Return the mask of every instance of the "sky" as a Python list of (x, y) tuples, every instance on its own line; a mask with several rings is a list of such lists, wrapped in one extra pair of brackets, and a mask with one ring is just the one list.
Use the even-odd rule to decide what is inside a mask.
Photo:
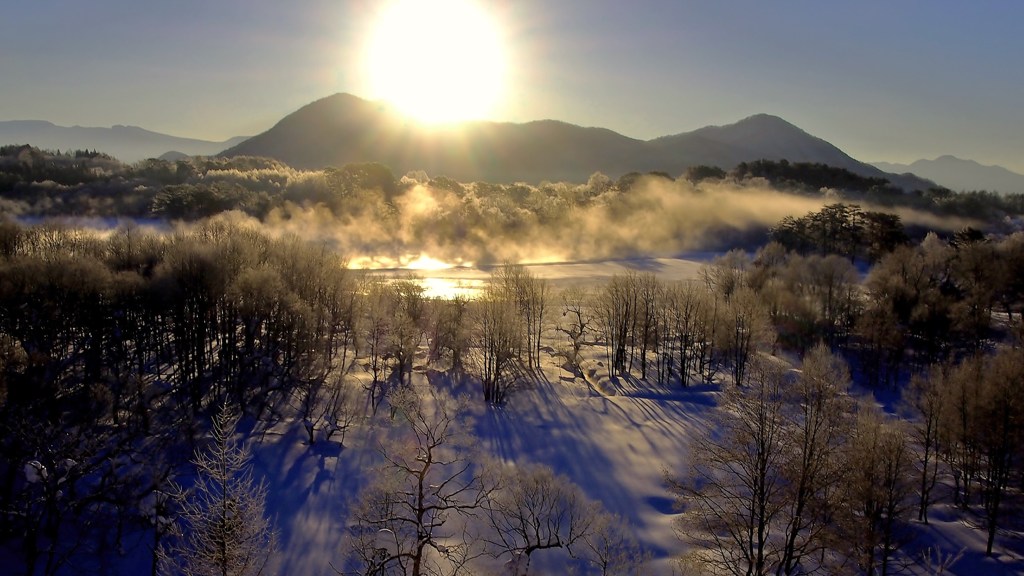
[[(931, 0), (763, 1), (479, 0), (499, 30), (507, 59), (505, 90), (487, 119), (518, 122), (550, 118), (587, 126), (605, 127), (642, 140), (732, 122), (760, 112), (777, 115), (864, 161), (906, 162), (948, 154), (1024, 172), (1024, 2)], [(32, 0), (7, 3), (0, 13), (0, 120), (40, 119), (63, 125), (104, 126), (127, 124), (169, 134), (217, 141), (262, 132), (299, 107), (339, 91), (375, 100), (365, 69), (367, 45), (385, 0), (183, 0), (153, 3), (134, 0)], [(424, 29), (418, 43), (459, 31)]]

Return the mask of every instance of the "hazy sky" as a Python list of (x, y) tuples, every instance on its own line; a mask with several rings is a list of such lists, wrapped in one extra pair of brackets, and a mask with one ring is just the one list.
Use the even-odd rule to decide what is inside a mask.
[[(510, 0), (482, 3), (502, 28), (510, 58), (510, 91), (492, 119), (518, 121), (553, 118), (583, 125), (608, 127), (628, 136), (645, 139), (734, 121), (759, 112), (775, 114), (837, 145), (858, 159), (903, 162), (949, 154), (1024, 171), (1024, 1), (947, 0), (737, 1)], [(0, 15), (0, 120), (41, 119), (64, 125), (102, 126), (129, 124), (176, 135), (215, 140), (259, 133), (302, 105), (340, 91), (370, 98), (361, 65), (367, 38), (381, 2), (333, 0), (181, 0), (170, 2), (127, 0), (25, 0), (6, 3)], [(424, 41), (449, 30), (423, 30)]]

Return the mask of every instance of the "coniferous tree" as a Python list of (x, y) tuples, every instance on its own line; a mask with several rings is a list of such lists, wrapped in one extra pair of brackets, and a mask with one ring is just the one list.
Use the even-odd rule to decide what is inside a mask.
[(261, 574), (275, 552), (276, 534), (269, 519), (265, 515), (267, 489), (263, 482), (254, 480), (248, 451), (235, 444), (233, 437), (238, 420), (223, 408), (214, 418), (210, 446), (204, 450), (197, 450), (192, 462), (196, 469), (196, 479), (191, 489), (179, 491), (177, 501), (180, 511), (180, 532), (176, 541), (166, 545), (162, 551), (161, 573), (189, 576), (244, 576)]

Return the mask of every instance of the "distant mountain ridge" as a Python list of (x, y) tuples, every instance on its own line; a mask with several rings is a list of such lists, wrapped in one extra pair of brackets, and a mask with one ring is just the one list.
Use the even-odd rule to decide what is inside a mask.
[(975, 161), (962, 159), (949, 155), (945, 155), (932, 160), (921, 159), (909, 164), (874, 162), (873, 164), (881, 169), (889, 172), (904, 173), (909, 172), (934, 181), (943, 186), (955, 191), (986, 190), (992, 192), (1024, 194), (1024, 175), (1013, 172), (1001, 166), (991, 165), (983, 165)]
[(176, 151), (188, 155), (214, 155), (243, 141), (247, 137), (237, 137), (221, 142), (217, 142), (173, 136), (151, 131), (135, 126), (115, 125), (108, 128), (103, 127), (59, 126), (47, 121), (37, 120), (15, 120), (11, 121), (0, 121), (0, 144), (29, 144), (41, 149), (64, 150), (86, 149), (97, 150), (129, 163), (148, 158), (155, 158), (171, 151)]
[(887, 174), (875, 166), (858, 161), (826, 141), (810, 135), (782, 119), (768, 114), (757, 114), (726, 126), (712, 126), (646, 141), (630, 138), (604, 128), (582, 127), (554, 120), (514, 123), (474, 121), (443, 127), (425, 126), (412, 121), (383, 105), (342, 93), (317, 100), (286, 116), (269, 130), (222, 152), (222, 156), (250, 155), (271, 157), (298, 168), (316, 169), (356, 162), (381, 162), (398, 174), (422, 169), (432, 176), (444, 175), (463, 181), (481, 180), (495, 182), (584, 181), (597, 170), (614, 177), (632, 171), (664, 171), (676, 177), (693, 165), (714, 165), (728, 170), (741, 162), (764, 159), (824, 163), (868, 177), (881, 177), (906, 190), (925, 189), (935, 184), (912, 175)]

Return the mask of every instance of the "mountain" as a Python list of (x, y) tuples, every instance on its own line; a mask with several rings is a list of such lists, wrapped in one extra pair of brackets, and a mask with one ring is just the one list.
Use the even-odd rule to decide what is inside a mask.
[(955, 191), (974, 190), (984, 190), (1005, 193), (1024, 194), (1024, 175), (1013, 172), (1003, 167), (983, 165), (972, 160), (967, 160), (945, 155), (932, 160), (917, 160), (910, 165), (880, 162), (872, 163), (887, 172), (910, 173), (932, 180), (945, 187)]
[(432, 175), (446, 175), (463, 181), (484, 180), (495, 182), (585, 179), (603, 166), (610, 174), (634, 169), (625, 159), (636, 155), (634, 149), (644, 143), (604, 129), (584, 128), (550, 120), (525, 123), (468, 122), (452, 126), (434, 127), (418, 124), (384, 105), (370, 102), (348, 94), (337, 94), (312, 103), (287, 116), (269, 130), (223, 152), (223, 156), (250, 155), (272, 157), (299, 168), (315, 169), (355, 162), (381, 162), (399, 174), (412, 170), (423, 170)]
[(336, 94), (314, 102), (281, 119), (273, 128), (222, 152), (223, 156), (250, 155), (271, 157), (299, 168), (315, 169), (355, 162), (381, 162), (398, 174), (421, 169), (433, 176), (444, 175), (463, 181), (482, 180), (496, 182), (584, 181), (597, 170), (614, 177), (633, 171), (662, 171), (679, 176), (690, 166), (704, 164), (730, 169), (742, 161), (787, 159), (792, 162), (820, 162), (847, 169), (864, 176), (884, 177), (905, 189), (924, 189), (934, 184), (915, 177), (884, 174), (880, 169), (853, 159), (828, 142), (812, 136), (780, 118), (764, 114), (753, 116), (731, 125), (703, 128), (695, 131), (646, 141), (630, 138), (607, 129), (582, 127), (553, 120), (518, 123), (474, 121), (441, 128), (418, 124), (383, 104), (370, 102), (349, 94)]
[(0, 121), (0, 144), (30, 144), (41, 149), (64, 150), (89, 149), (104, 152), (124, 162), (133, 162), (148, 158), (154, 158), (173, 150), (189, 155), (213, 155), (246, 139), (245, 137), (236, 137), (223, 142), (217, 142), (172, 136), (150, 131), (134, 126), (115, 125), (109, 128), (100, 127), (60, 126), (44, 121), (32, 120), (22, 121)]

